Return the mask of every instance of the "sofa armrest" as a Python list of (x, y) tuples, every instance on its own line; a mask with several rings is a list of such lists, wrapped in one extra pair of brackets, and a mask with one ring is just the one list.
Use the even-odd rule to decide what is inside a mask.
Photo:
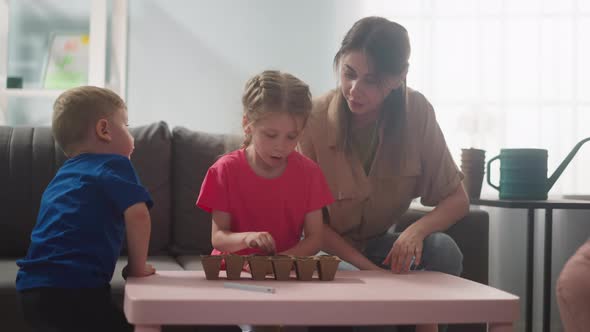
[[(462, 277), (484, 284), (488, 284), (489, 223), (489, 216), (486, 211), (471, 207), (469, 213), (462, 219), (445, 231), (449, 235), (455, 240), (463, 254), (463, 270)], [(417, 220), (430, 211), (432, 209), (419, 206), (412, 206), (402, 217), (396, 228), (396, 232), (400, 232), (410, 224)]]

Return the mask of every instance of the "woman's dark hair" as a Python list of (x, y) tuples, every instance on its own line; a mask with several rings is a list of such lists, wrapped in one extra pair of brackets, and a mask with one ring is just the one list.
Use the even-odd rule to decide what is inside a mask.
[(410, 52), (410, 46), (409, 37), (406, 29), (402, 26), (396, 23), (381, 17), (368, 17), (358, 20), (347, 33), (342, 41), (341, 46), (334, 58), (334, 65), (336, 69), (342, 56), (350, 51), (361, 51), (370, 59), (374, 68), (375, 72), (378, 76), (386, 74), (394, 75), (398, 75), (408, 68)]
[[(335, 70), (337, 70), (342, 56), (352, 51), (361, 51), (370, 62), (377, 78), (381, 80), (388, 75), (399, 75), (408, 69), (411, 49), (407, 30), (399, 24), (380, 17), (372, 17), (360, 18), (346, 34), (336, 55), (333, 62)], [(400, 145), (400, 151), (403, 155), (405, 128), (406, 85), (405, 80), (399, 88), (392, 91), (384, 100), (380, 121), (384, 121), (385, 135), (400, 135), (396, 140)], [(343, 103), (347, 109), (347, 104)]]

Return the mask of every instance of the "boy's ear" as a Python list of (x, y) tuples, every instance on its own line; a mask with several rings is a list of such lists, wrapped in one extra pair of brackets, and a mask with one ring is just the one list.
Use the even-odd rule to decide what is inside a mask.
[(110, 134), (109, 123), (107, 119), (102, 119), (98, 120), (95, 127), (95, 131), (97, 135), (97, 137), (102, 141), (109, 142), (113, 139), (112, 138)]

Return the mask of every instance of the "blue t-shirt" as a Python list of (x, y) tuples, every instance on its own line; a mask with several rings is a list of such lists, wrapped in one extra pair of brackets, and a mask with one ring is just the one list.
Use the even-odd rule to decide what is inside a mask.
[(26, 257), (17, 261), (19, 268), (16, 280), (17, 291), (41, 287), (64, 288), (87, 288), (104, 287), (110, 283), (121, 248), (125, 232), (124, 211), (131, 206), (139, 202), (145, 202), (149, 208), (153, 204), (149, 194), (141, 184), (129, 159), (120, 155), (106, 154), (82, 154), (66, 161), (49, 184), (42, 196), (37, 222), (31, 234), (31, 242)]

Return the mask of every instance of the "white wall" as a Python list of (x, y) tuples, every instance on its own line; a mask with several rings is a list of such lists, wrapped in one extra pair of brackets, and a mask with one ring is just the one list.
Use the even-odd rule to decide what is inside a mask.
[(131, 0), (130, 7), (128, 103), (132, 125), (164, 120), (172, 126), (181, 125), (197, 130), (212, 132), (235, 132), (240, 130), (241, 108), (240, 98), (245, 81), (254, 74), (265, 69), (278, 69), (290, 72), (308, 83), (315, 96), (336, 86), (332, 68), (332, 59), (345, 32), (360, 14), (358, 1), (316, 1), (312, 0), (288, 1), (259, 0), (253, 1)]

